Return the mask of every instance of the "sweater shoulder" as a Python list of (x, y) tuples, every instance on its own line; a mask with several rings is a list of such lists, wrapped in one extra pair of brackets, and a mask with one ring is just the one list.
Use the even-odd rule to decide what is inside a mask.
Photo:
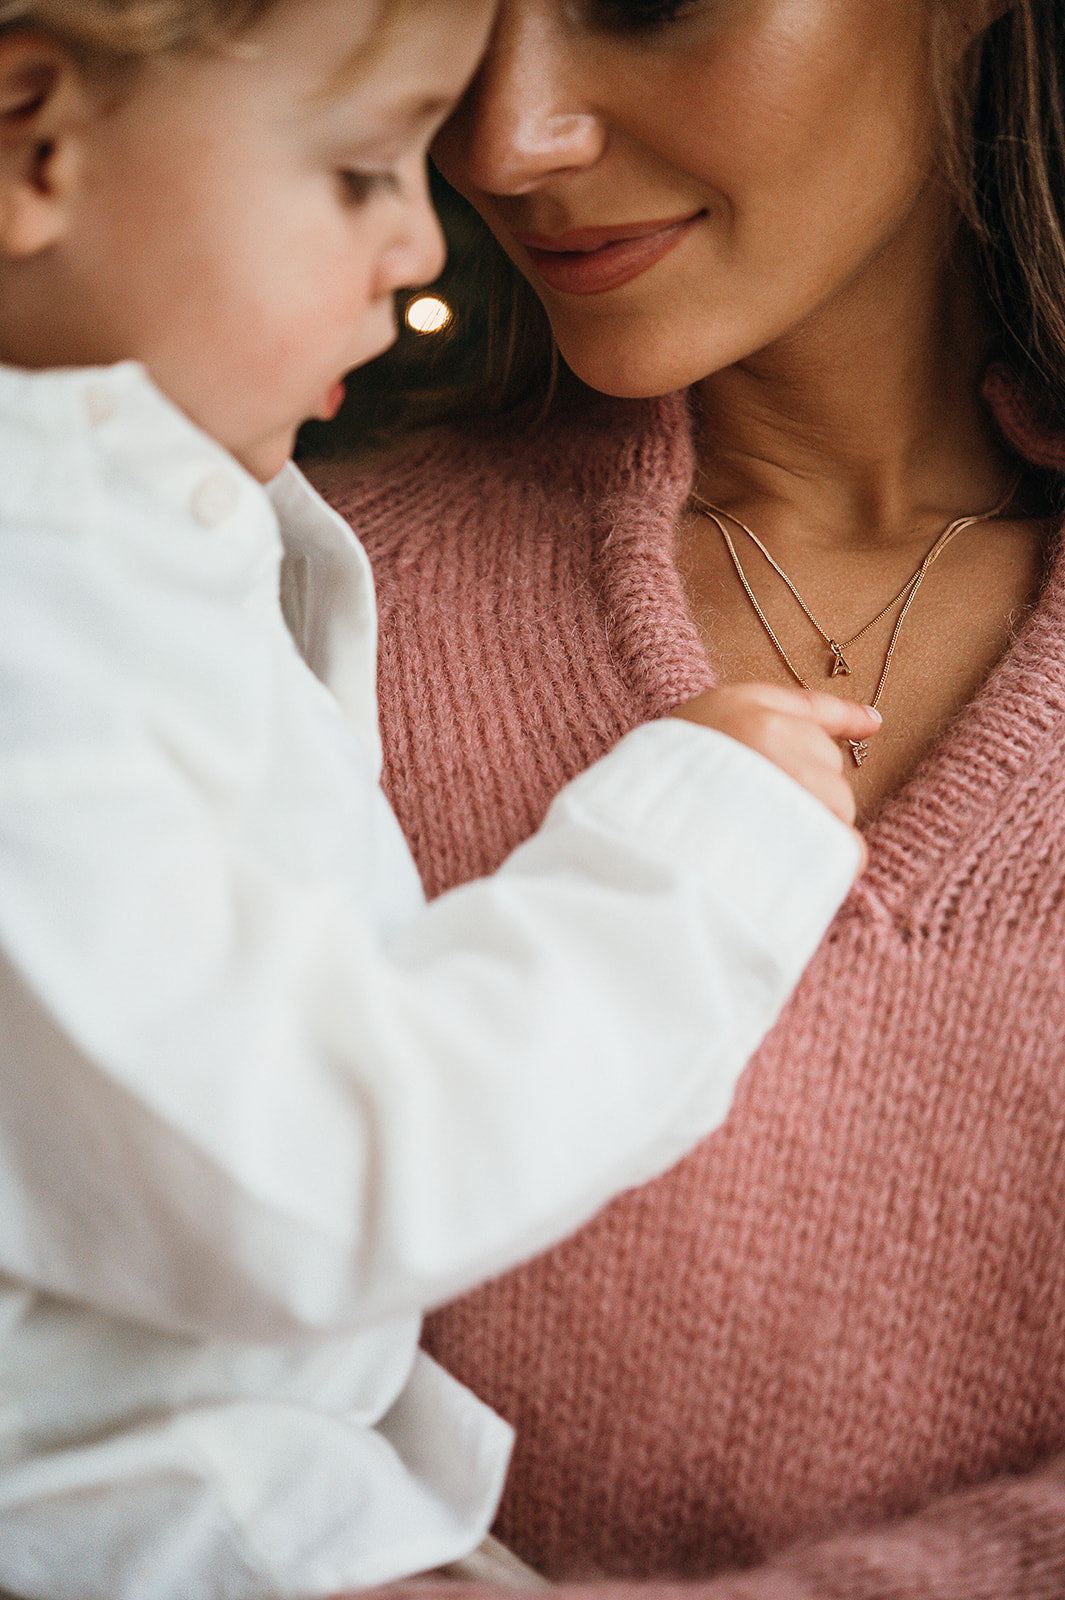
[(571, 527), (608, 512), (620, 500), (635, 499), (688, 475), (690, 450), (685, 399), (680, 395), (648, 402), (603, 399), (526, 426), (485, 419), (484, 426), (440, 427), (423, 433), (391, 449), (360, 460), (335, 460), (304, 463), (304, 470), (321, 493), (352, 526), (372, 555), (404, 551), (409, 557), (428, 541), (438, 546), (473, 529), (486, 530), (496, 526), (534, 528), (542, 517), (557, 536), (564, 516)]

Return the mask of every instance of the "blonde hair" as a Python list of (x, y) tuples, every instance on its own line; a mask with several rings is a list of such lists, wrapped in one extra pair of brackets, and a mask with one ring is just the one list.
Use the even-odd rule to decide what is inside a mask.
[[(975, 243), (983, 288), (997, 318), (1002, 351), (1052, 417), (1065, 421), (1065, 0), (1016, 0), (964, 51), (958, 46), (971, 22), (971, 0), (929, 0), (931, 63), (940, 112), (943, 176)], [(383, 423), (392, 429), (472, 416), (543, 411), (549, 405), (559, 372), (547, 318), (533, 290), (510, 263), (474, 212), (441, 183), (438, 195), (453, 236), (452, 258), (441, 284), (457, 313), (449, 333), (435, 338), (402, 339), (389, 359), (393, 377)], [(613, 12), (624, 12), (627, 0), (614, 0)], [(352, 396), (353, 416), (360, 402), (357, 383)], [(358, 425), (374, 424), (364, 410)], [(628, 0), (635, 17), (641, 0)], [(350, 442), (340, 433), (337, 449)]]
[(66, 45), (84, 67), (96, 70), (131, 68), (153, 56), (175, 49), (218, 46), (236, 38), (266, 12), (273, 0), (0, 0), (0, 33), (26, 29), (42, 32)]

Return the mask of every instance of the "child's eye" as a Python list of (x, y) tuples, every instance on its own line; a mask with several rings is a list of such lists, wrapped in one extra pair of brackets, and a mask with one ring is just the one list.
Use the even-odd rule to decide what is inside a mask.
[(344, 168), (338, 171), (338, 179), (345, 200), (354, 205), (363, 205), (380, 193), (394, 193), (399, 183), (395, 174), (389, 171), (366, 171)]

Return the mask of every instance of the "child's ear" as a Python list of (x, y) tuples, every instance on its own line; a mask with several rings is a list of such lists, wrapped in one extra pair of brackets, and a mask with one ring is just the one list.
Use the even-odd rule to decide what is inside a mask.
[(12, 259), (27, 258), (51, 246), (65, 230), (68, 205), (77, 179), (80, 131), (90, 106), (85, 85), (72, 57), (59, 44), (27, 31), (0, 35), (0, 255)]

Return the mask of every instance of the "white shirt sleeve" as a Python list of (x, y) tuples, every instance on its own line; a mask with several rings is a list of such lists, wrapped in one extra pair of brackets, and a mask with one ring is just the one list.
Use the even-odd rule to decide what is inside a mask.
[(212, 817), (182, 786), (130, 781), (67, 794), (64, 821), (8, 799), (0, 818), (6, 956), (0, 978), (8, 1066), (0, 1083), (0, 1259), (6, 1269), (54, 1292), (183, 1330), (265, 1337), (277, 1331), (354, 1323), (441, 1300), (573, 1228), (614, 1191), (667, 1164), (723, 1118), (738, 1072), (775, 1016), (847, 883), (854, 856), (828, 827), (740, 748), (681, 725), (647, 730), (561, 796), (544, 830), (493, 878), (442, 897), (384, 945), (328, 887), (298, 888), (232, 854)]
[[(29, 544), (6, 558), (8, 604), (0, 602), (0, 694), (14, 738), (0, 767), (0, 993), (5, 1069), (0, 1078), (0, 1270), (43, 1290), (181, 1333), (261, 1339), (352, 1326), (440, 1301), (569, 1232), (619, 1189), (665, 1167), (724, 1117), (738, 1073), (777, 1013), (852, 880), (857, 850), (851, 835), (778, 771), (731, 741), (676, 721), (641, 729), (559, 796), (543, 829), (494, 876), (393, 921), (370, 915), (340, 883), (288, 875), (241, 811), (270, 806), (254, 752), (196, 740), (226, 699), (226, 657), (252, 697), (289, 678), (310, 722), (321, 700), (329, 739), (336, 708), (284, 637), (262, 685), (248, 662), (270, 630), (221, 601), (216, 661), (208, 661), (202, 596), (184, 601), (165, 562), (142, 562), (134, 581), (91, 595), (90, 561), (53, 543), (32, 582), (17, 581)], [(351, 804), (331, 821), (389, 869), (412, 873), (393, 820), (367, 772), (351, 760)], [(157, 652), (172, 674), (189, 653), (184, 696), (137, 685), (141, 649)], [(52, 596), (28, 622), (17, 614), (18, 593)], [(77, 649), (58, 648), (59, 631), (77, 623)], [(298, 767), (307, 747), (281, 754)]]

